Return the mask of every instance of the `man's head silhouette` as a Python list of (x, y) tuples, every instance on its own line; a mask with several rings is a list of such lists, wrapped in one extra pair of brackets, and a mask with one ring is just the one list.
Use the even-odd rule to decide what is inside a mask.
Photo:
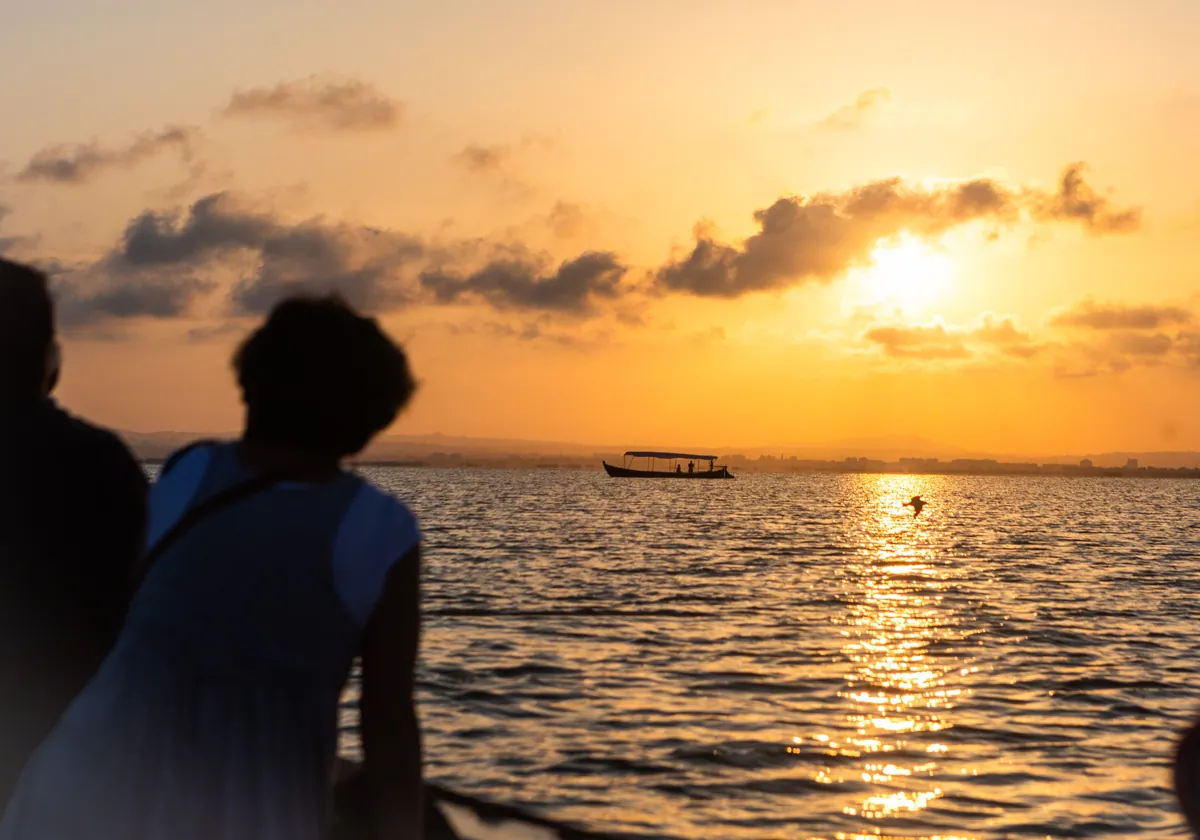
[(57, 383), (60, 363), (58, 346), (55, 335), (54, 307), (45, 274), (31, 267), (0, 258), (0, 402), (32, 400), (48, 395)]

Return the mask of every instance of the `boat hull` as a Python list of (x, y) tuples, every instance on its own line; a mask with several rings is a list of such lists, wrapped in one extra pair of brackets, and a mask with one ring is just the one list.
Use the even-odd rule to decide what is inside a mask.
[(727, 467), (718, 467), (710, 471), (706, 470), (699, 470), (691, 473), (684, 471), (679, 472), (667, 471), (638, 470), (615, 466), (602, 462), (606, 472), (610, 477), (629, 478), (682, 479), (695, 480), (734, 479), (733, 475), (729, 473)]

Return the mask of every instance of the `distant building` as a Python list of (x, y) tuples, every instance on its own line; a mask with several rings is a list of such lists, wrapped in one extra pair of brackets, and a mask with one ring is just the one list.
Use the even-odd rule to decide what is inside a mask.
[(957, 472), (972, 472), (991, 473), (997, 471), (998, 461), (994, 459), (955, 459), (950, 462), (951, 469)]
[(1091, 469), (1095, 466), (1092, 460), (1086, 458), (1081, 460), (1079, 466), (1085, 469)]
[(1125, 466), (1126, 469), (1133, 470), (1138, 469), (1139, 465), (1138, 459), (1134, 458), (1129, 458)]

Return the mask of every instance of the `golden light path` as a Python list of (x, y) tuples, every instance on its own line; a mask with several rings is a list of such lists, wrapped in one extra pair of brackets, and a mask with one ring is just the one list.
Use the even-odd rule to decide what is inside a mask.
[[(928, 535), (929, 520), (914, 520), (911, 508), (902, 507), (905, 500), (924, 491), (929, 479), (906, 476), (864, 477), (864, 512), (856, 542), (862, 547), (847, 568), (847, 610), (839, 622), (845, 642), (841, 650), (852, 667), (845, 675), (846, 688), (838, 695), (848, 703), (847, 725), (841, 734), (819, 733), (811, 736), (810, 755), (819, 743), (827, 755), (839, 758), (839, 764), (818, 770), (813, 779), (829, 783), (853, 777), (844, 761), (850, 759), (870, 792), (844, 804), (843, 814), (878, 825), (867, 833), (836, 833), (837, 840), (902, 840), (900, 835), (885, 834), (888, 822), (914, 816), (944, 795), (937, 781), (951, 748), (935, 735), (953, 726), (954, 709), (971, 692), (955, 682), (975, 670), (953, 656), (930, 656), (931, 645), (955, 645), (972, 634), (959, 612), (945, 603), (944, 592), (953, 585), (955, 569), (934, 555)], [(966, 835), (922, 835), (923, 840), (974, 840)], [(954, 766), (954, 774), (976, 771)], [(797, 752), (805, 739), (795, 738)]]

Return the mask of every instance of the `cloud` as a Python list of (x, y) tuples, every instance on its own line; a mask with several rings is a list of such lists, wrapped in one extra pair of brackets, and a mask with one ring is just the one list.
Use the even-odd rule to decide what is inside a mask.
[[(0, 234), (0, 256), (5, 256), (19, 249), (28, 244), (30, 240), (26, 237)], [(4, 204), (0, 204), (0, 226), (3, 226), (5, 219), (10, 215), (12, 211), (10, 207)]]
[(1114, 353), (1123, 356), (1159, 358), (1166, 356), (1174, 348), (1174, 341), (1170, 336), (1160, 333), (1152, 334), (1132, 333), (1114, 335), (1108, 342), (1108, 349)]
[(1127, 232), (1140, 228), (1141, 208), (1113, 209), (1108, 199), (1100, 195), (1084, 181), (1083, 174), (1087, 168), (1085, 163), (1079, 162), (1068, 166), (1061, 175), (1057, 193), (1050, 196), (1037, 196), (1034, 200), (1034, 215), (1039, 218), (1060, 221), (1080, 221), (1088, 231), (1095, 233)]
[(196, 327), (188, 330), (186, 334), (187, 341), (194, 343), (203, 343), (244, 337), (248, 331), (245, 324), (237, 321), (225, 321), (210, 326)]
[(69, 272), (56, 279), (54, 286), (59, 321), (66, 327), (84, 326), (111, 319), (150, 317), (161, 319), (177, 318), (189, 313), (195, 299), (215, 290), (215, 283), (209, 279), (188, 273), (163, 274), (146, 272), (119, 274), (106, 271), (104, 266), (98, 265)]
[(484, 332), (497, 337), (513, 339), (524, 342), (545, 341), (554, 343), (564, 347), (580, 347), (584, 342), (576, 335), (547, 332), (537, 323), (528, 323), (518, 327), (508, 324), (493, 322), (489, 322), (483, 325)]
[(1200, 368), (1200, 332), (1192, 331), (1183, 331), (1177, 337), (1176, 347), (1186, 365), (1193, 368)]
[(581, 205), (566, 202), (558, 201), (551, 209), (545, 220), (546, 225), (557, 239), (569, 239), (577, 237), (589, 227), (589, 221)]
[(688, 257), (668, 264), (658, 271), (655, 284), (663, 291), (684, 292), (700, 296), (733, 298), (749, 292), (782, 288), (809, 280), (828, 282), (856, 264), (866, 263), (879, 240), (910, 230), (930, 236), (975, 219), (988, 218), (999, 219), (1015, 214), (1014, 195), (990, 181), (974, 181), (932, 191), (909, 187), (898, 178), (875, 182), (837, 194), (822, 194), (809, 199), (797, 197), (779, 199), (769, 207), (753, 214), (760, 230), (738, 246), (719, 243), (705, 225), (698, 225), (694, 233), (696, 243)]
[(404, 269), (424, 255), (425, 247), (419, 239), (394, 232), (351, 225), (334, 225), (313, 221), (277, 231), (262, 244), (260, 267), (254, 275), (237, 282), (230, 298), (238, 311), (258, 314), (267, 312), (279, 299), (290, 295), (336, 292), (357, 308), (375, 311), (391, 309), (412, 299), (412, 294), (404, 282)]
[(1019, 329), (1010, 317), (999, 318), (985, 313), (974, 326), (962, 327), (947, 326), (940, 324), (911, 326), (907, 325), (887, 325), (870, 328), (862, 335), (867, 340), (881, 346), (885, 353), (893, 358), (927, 360), (949, 360), (973, 357), (984, 351), (991, 351), (1018, 358), (1030, 358), (1042, 351), (1043, 346), (1035, 343), (1029, 334)]
[[(202, 197), (183, 210), (143, 212), (131, 220), (110, 253), (90, 265), (66, 267), (58, 284), (66, 323), (77, 326), (112, 319), (143, 317), (169, 318), (192, 315), (197, 302), (218, 290), (212, 278), (223, 273), (239, 277), (227, 292), (226, 311), (234, 315), (262, 315), (285, 295), (336, 292), (358, 308), (387, 312), (405, 304), (428, 303), (440, 306), (474, 301), (501, 311), (519, 310), (574, 315), (593, 315), (599, 301), (614, 301), (625, 291), (620, 283), (627, 270), (612, 253), (587, 252), (546, 274), (546, 259), (515, 245), (499, 249), (474, 241), (434, 247), (421, 238), (394, 231), (315, 218), (291, 223), (272, 213), (251, 209), (233, 194), (222, 192)], [(478, 271), (460, 273), (445, 266), (475, 262), (481, 250), (494, 256)]]
[[(499, 246), (482, 239), (440, 244), (402, 232), (316, 218), (295, 222), (252, 206), (231, 192), (213, 192), (178, 210), (146, 210), (130, 220), (114, 248), (91, 265), (56, 264), (64, 299), (76, 323), (106, 318), (173, 317), (190, 314), (196, 301), (215, 292), (214, 277), (236, 277), (225, 304), (233, 314), (261, 314), (286, 294), (337, 291), (358, 307), (379, 311), (406, 305), (477, 304), (499, 311), (529, 311), (580, 317), (607, 311), (619, 319), (646, 293), (735, 298), (754, 291), (780, 289), (810, 281), (830, 282), (851, 267), (869, 262), (876, 245), (902, 233), (928, 238), (969, 222), (1009, 223), (1049, 204), (1049, 196), (983, 179), (926, 187), (893, 178), (810, 198), (784, 197), (754, 215), (759, 231), (737, 245), (720, 242), (708, 227), (697, 225), (692, 251), (649, 272), (650, 285), (626, 283), (627, 268), (616, 253), (590, 250), (553, 268), (548, 257), (518, 246)], [(983, 347), (1021, 358), (1037, 354), (1039, 346), (1006, 319), (985, 321), (971, 331), (932, 327), (906, 334), (898, 327), (878, 326), (867, 336), (893, 356), (961, 357)], [(559, 237), (576, 235), (586, 218), (579, 206), (558, 202), (544, 221)], [(1064, 324), (1083, 315), (1061, 315)], [(0, 247), (16, 247), (11, 236)]]
[(262, 87), (235, 91), (222, 112), (226, 117), (272, 117), (287, 120), (297, 127), (352, 132), (386, 130), (399, 125), (403, 111), (403, 104), (381, 92), (371, 84), (358, 80), (340, 81), (313, 77), (278, 84), (274, 87)]
[(839, 109), (818, 123), (818, 127), (833, 130), (846, 130), (859, 128), (890, 104), (892, 97), (889, 89), (881, 87), (863, 91), (854, 102)]
[(466, 169), (473, 174), (487, 174), (500, 171), (511, 155), (511, 148), (503, 144), (494, 145), (469, 144), (452, 157), (452, 162)]
[(1052, 318), (1051, 323), (1055, 327), (1077, 328), (1095, 330), (1157, 330), (1167, 326), (1190, 324), (1193, 319), (1192, 313), (1180, 307), (1147, 305), (1139, 306), (1128, 306), (1121, 304), (1100, 304), (1090, 301), (1085, 301)]
[(314, 219), (290, 224), (269, 213), (247, 210), (230, 193), (216, 193), (199, 199), (183, 212), (146, 211), (129, 222), (116, 248), (91, 266), (68, 271), (59, 288), (68, 323), (81, 324), (111, 318), (178, 317), (190, 314), (196, 300), (212, 293), (218, 287), (210, 278), (219, 267), (254, 266), (232, 288), (228, 302), (235, 313), (260, 315), (283, 296), (298, 293), (338, 292), (356, 307), (373, 310), (391, 308), (409, 299), (402, 274), (405, 267), (426, 252), (420, 240), (399, 233)]
[(1074, 341), (1056, 348), (1054, 373), (1061, 378), (1078, 378), (1125, 372), (1135, 367), (1145, 367), (1176, 363), (1193, 366), (1195, 361), (1195, 347), (1187, 332), (1174, 337), (1161, 333), (1106, 333), (1100, 341)]
[(948, 330), (943, 325), (909, 327), (887, 326), (869, 329), (863, 336), (868, 340), (882, 346), (887, 355), (897, 358), (927, 360), (962, 359), (971, 355), (964, 342), (964, 336), (959, 332)]
[(613, 254), (606, 252), (588, 252), (572, 260), (562, 263), (553, 274), (543, 275), (541, 266), (530, 260), (520, 258), (494, 261), (478, 271), (467, 276), (438, 271), (427, 271), (420, 275), (420, 284), (438, 303), (447, 304), (473, 299), (485, 301), (500, 310), (516, 309), (539, 310), (578, 315), (590, 314), (595, 311), (596, 300), (615, 300), (622, 292), (620, 282), (627, 270)]
[(1105, 205), (1082, 200), (1091, 190), (1067, 170), (1058, 193), (1050, 195), (1034, 190), (1015, 190), (986, 177), (932, 188), (909, 185), (899, 178), (876, 181), (839, 193), (822, 193), (811, 198), (785, 197), (753, 214), (759, 230), (739, 245), (719, 243), (708, 226), (700, 223), (694, 231), (695, 244), (689, 254), (658, 269), (654, 284), (660, 292), (679, 292), (706, 297), (734, 298), (751, 292), (784, 288), (810, 281), (829, 282), (853, 266), (866, 263), (878, 242), (907, 232), (928, 238), (972, 222), (1013, 223), (1026, 211), (1039, 220), (1079, 221), (1095, 232), (1123, 232), (1131, 229), (1127, 223), (1114, 224), (1109, 220), (1134, 218), (1137, 211), (1110, 211)]
[(113, 261), (135, 267), (167, 266), (200, 263), (220, 254), (243, 249), (261, 249), (268, 238), (282, 230), (279, 222), (269, 215), (241, 210), (231, 193), (219, 192), (200, 198), (184, 213), (146, 211), (131, 221), (124, 232), (121, 245), (114, 253)]
[(176, 153), (186, 162), (191, 162), (200, 134), (198, 128), (185, 126), (170, 126), (156, 132), (144, 132), (123, 147), (107, 148), (95, 140), (85, 143), (49, 145), (34, 154), (17, 176), (18, 181), (82, 185), (111, 170), (132, 168), (156, 156), (170, 152)]
[(1042, 351), (1042, 346), (1034, 342), (1029, 334), (1018, 329), (1012, 319), (1007, 317), (998, 319), (988, 313), (981, 317), (981, 324), (967, 334), (970, 341), (994, 347), (1004, 354), (1021, 358), (1030, 358)]
[[(497, 143), (493, 144), (469, 143), (450, 157), (450, 162), (475, 175), (491, 175), (505, 172), (517, 156), (525, 153), (532, 149), (549, 150), (556, 146), (556, 141), (551, 138), (529, 132), (513, 143)], [(515, 189), (527, 190), (529, 188), (519, 182), (507, 181), (504, 186)]]

